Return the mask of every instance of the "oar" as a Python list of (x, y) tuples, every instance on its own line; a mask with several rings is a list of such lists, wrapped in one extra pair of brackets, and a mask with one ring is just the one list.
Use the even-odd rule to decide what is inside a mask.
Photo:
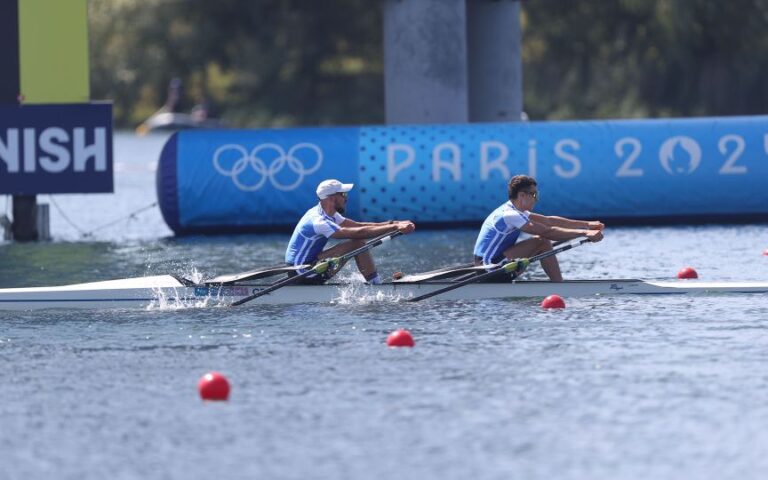
[(318, 263), (313, 267), (302, 273), (274, 283), (268, 287), (240, 300), (233, 302), (230, 306), (238, 306), (272, 292), (282, 287), (293, 284), (306, 277), (313, 274), (323, 274), (330, 266), (339, 264), (345, 261), (369, 250), (403, 233), (398, 230), (381, 235), (371, 240), (364, 245), (354, 250), (340, 256), (326, 259)]
[(503, 261), (498, 264), (495, 264), (493, 269), (489, 271), (452, 284), (429, 293), (424, 294), (407, 300), (409, 302), (416, 302), (462, 287), (462, 286), (478, 282), (489, 277), (497, 274), (502, 271), (506, 273), (512, 274), (527, 267), (530, 264), (571, 249), (590, 241), (588, 238), (584, 238), (579, 241), (563, 245), (550, 251), (525, 259), (518, 259), (510, 261)]
[[(419, 283), (429, 281), (439, 280), (450, 277), (456, 277), (453, 281), (460, 281), (467, 278), (472, 277), (478, 274), (483, 270), (488, 268), (481, 265), (478, 266), (473, 263), (469, 263), (426, 272), (406, 275), (401, 272), (395, 272), (393, 275), (393, 283)], [(568, 242), (566, 241), (560, 241), (553, 244), (553, 248)]]

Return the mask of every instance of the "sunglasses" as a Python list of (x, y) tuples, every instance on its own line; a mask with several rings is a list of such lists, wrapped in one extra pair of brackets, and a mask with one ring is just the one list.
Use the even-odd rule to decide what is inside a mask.
[(538, 201), (539, 199), (539, 192), (535, 192), (525, 191), (523, 192), (531, 196), (534, 200)]
[(346, 199), (348, 196), (348, 192), (338, 192), (337, 195), (339, 195)]

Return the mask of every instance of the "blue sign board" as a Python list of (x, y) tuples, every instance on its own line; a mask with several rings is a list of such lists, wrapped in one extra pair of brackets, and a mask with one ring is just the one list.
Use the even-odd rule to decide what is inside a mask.
[(478, 226), (489, 212), (508, 199), (506, 184), (513, 175), (524, 174), (536, 177), (542, 198), (535, 207), (539, 213), (577, 218), (628, 221), (662, 219), (728, 220), (768, 218), (768, 116), (714, 118), (393, 126), (368, 126), (353, 128), (254, 130), (218, 132), (185, 131), (169, 140), (161, 159), (158, 180), (161, 210), (170, 227), (179, 233), (243, 230), (290, 229), (314, 202), (315, 185), (328, 177), (355, 184), (347, 210), (349, 218), (366, 221), (409, 219), (421, 224), (462, 224)]
[(596, 121), (369, 127), (361, 128), (359, 169), (360, 203), (365, 217), (388, 218), (405, 216), (428, 222), (475, 221), (506, 200), (506, 184), (511, 176), (521, 174), (536, 177), (542, 197), (536, 206), (539, 213), (585, 218), (630, 218), (742, 215), (768, 214), (768, 116), (684, 119)]
[[(172, 227), (191, 225), (211, 231), (290, 224), (298, 211), (304, 212), (317, 202), (315, 186), (325, 178), (352, 178), (357, 176), (356, 128), (303, 129), (260, 130), (181, 131), (170, 138), (162, 155), (158, 170), (158, 193), (165, 218)], [(356, 202), (351, 199), (349, 210), (358, 210)]]
[(0, 105), (0, 194), (83, 193), (113, 193), (112, 123), (111, 103), (97, 104), (25, 105)]

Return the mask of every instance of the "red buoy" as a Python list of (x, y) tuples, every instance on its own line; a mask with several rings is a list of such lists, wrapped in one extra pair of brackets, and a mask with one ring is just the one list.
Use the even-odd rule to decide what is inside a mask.
[(684, 267), (679, 271), (677, 275), (678, 279), (697, 279), (698, 275), (695, 269), (691, 267)]
[(558, 295), (554, 294), (545, 298), (541, 303), (541, 307), (546, 309), (557, 308), (565, 308), (566, 306), (564, 300)]
[(393, 332), (387, 337), (386, 344), (390, 347), (415, 347), (415, 342), (413, 337), (409, 331), (404, 329), (398, 329)]
[(217, 372), (211, 372), (204, 375), (200, 380), (198, 384), (198, 388), (200, 395), (203, 400), (214, 401), (224, 401), (228, 400), (230, 389), (229, 382), (225, 376)]

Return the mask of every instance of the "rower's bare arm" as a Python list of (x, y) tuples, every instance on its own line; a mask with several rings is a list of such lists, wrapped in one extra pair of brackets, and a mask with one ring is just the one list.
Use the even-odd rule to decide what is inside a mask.
[(344, 221), (341, 228), (331, 235), (331, 238), (338, 239), (364, 239), (376, 237), (384, 234), (398, 230), (405, 234), (415, 231), (415, 226), (412, 222), (406, 221), (394, 222), (393, 224), (385, 223), (352, 227), (343, 226), (345, 222)]
[(359, 222), (348, 218), (344, 218), (346, 219), (340, 224), (340, 226), (345, 227), (358, 227), (371, 226), (378, 225), (378, 223), (366, 222)]
[(370, 226), (348, 227), (344, 226), (332, 234), (330, 238), (339, 239), (363, 239), (372, 238), (394, 230), (389, 224), (384, 226)]
[(398, 230), (404, 234), (412, 233), (416, 229), (415, 225), (412, 221), (408, 220), (394, 220), (393, 224)]
[[(346, 218), (340, 225), (343, 227), (359, 227), (382, 226), (389, 226), (398, 227), (399, 224), (407, 223), (413, 225), (413, 222), (406, 220), (391, 220), (384, 222), (360, 222), (356, 221)], [(409, 233), (414, 230), (412, 229), (409, 231), (403, 233)], [(401, 230), (401, 228), (397, 228)]]
[(520, 228), (527, 233), (556, 241), (564, 241), (573, 239), (578, 237), (585, 236), (595, 243), (603, 239), (602, 231), (597, 229), (591, 229), (585, 226), (584, 228), (569, 228), (537, 222), (533, 217), (529, 217), (530, 221)]
[(570, 229), (593, 230), (604, 230), (604, 223), (597, 221), (576, 220), (557, 216), (546, 216), (530, 212), (529, 217), (532, 221), (546, 225)]
[(552, 217), (539, 214), (531, 212), (528, 213), (530, 222), (540, 225), (547, 226), (553, 226), (552, 219), (557, 217)]

